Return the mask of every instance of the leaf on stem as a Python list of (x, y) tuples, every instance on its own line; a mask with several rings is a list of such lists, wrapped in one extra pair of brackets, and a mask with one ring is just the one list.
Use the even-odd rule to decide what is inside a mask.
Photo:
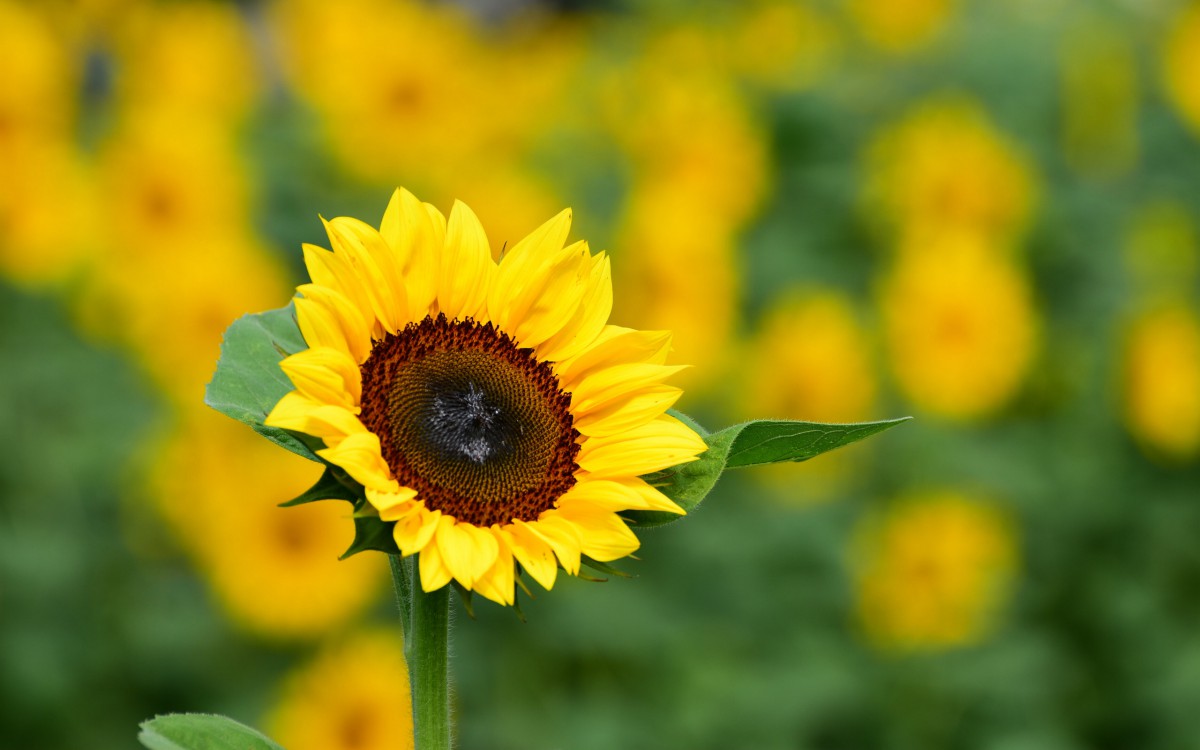
[(220, 412), (250, 426), (261, 435), (290, 451), (316, 462), (322, 461), (314, 452), (322, 447), (319, 440), (303, 435), (263, 425), (263, 421), (282, 397), (294, 389), (292, 383), (279, 366), (279, 362), (292, 354), (308, 348), (297, 325), (293, 304), (283, 308), (242, 316), (225, 331), (216, 371), (206, 390), (205, 403)]
[[(802, 462), (891, 428), (912, 418), (906, 417), (897, 419), (853, 424), (828, 424), (786, 420), (758, 420), (734, 425), (713, 433), (700, 432), (709, 449), (695, 461), (683, 464), (643, 477), (686, 511), (692, 512), (711, 491), (725, 470), (775, 463)], [(678, 520), (682, 516), (658, 511), (627, 511), (624, 515), (641, 528), (666, 524)], [(696, 424), (688, 418), (689, 425)], [(683, 415), (672, 413), (682, 419)]]
[(138, 738), (142, 745), (150, 750), (283, 750), (282, 747), (259, 732), (224, 716), (205, 714), (171, 714), (153, 718), (142, 723)]

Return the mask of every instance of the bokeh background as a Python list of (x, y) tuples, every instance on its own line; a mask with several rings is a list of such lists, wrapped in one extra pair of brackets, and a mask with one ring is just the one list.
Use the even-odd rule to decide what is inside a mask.
[(277, 510), (320, 472), (201, 405), (223, 328), (240, 314), (284, 305), (301, 274), (300, 243), (324, 243), (319, 215), (379, 219), (396, 184), (444, 207), (459, 197), (476, 209), (496, 246), (513, 241), (567, 204), (575, 208), (575, 233), (614, 257), (617, 323), (676, 331), (676, 361), (692, 364), (681, 408), (711, 426), (759, 415), (847, 422), (912, 414), (917, 420), (855, 448), (807, 463), (729, 476), (694, 517), (646, 535), (631, 580), (567, 581), (523, 606), (528, 622), (484, 601), (455, 624), (455, 701), (464, 749), (809, 748), (816, 750), (1183, 750), (1200, 747), (1200, 346), (1197, 221), (1200, 216), (1200, 4), (1155, 0), (749, 0), (745, 2), (306, 0), (269, 2), (0, 0), (0, 737), (3, 749), (131, 748), (137, 721), (165, 711), (218, 711), (267, 729), (292, 750), (404, 748), (408, 700), (385, 565), (378, 555), (335, 560), (353, 534), (340, 503)]

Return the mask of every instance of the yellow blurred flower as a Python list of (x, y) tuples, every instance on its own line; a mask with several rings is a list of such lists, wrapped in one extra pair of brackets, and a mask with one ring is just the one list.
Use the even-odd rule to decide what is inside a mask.
[(121, 263), (98, 263), (85, 281), (75, 301), (76, 315), (82, 328), (92, 334), (123, 343), (168, 398), (180, 406), (199, 402), (212, 371), (223, 333), (229, 322), (247, 313), (281, 305), (289, 290), (288, 278), (277, 259), (253, 239), (240, 233), (222, 237), (213, 235), (177, 243), (165, 251), (138, 259), (123, 258)]
[(749, 105), (719, 62), (720, 56), (712, 41), (698, 29), (678, 28), (656, 37), (635, 64), (612, 72), (603, 92), (607, 120), (619, 144), (631, 159), (635, 182), (658, 186), (669, 182), (670, 190), (691, 200), (691, 213), (704, 213), (723, 221), (732, 231), (747, 221), (762, 201), (770, 174), (764, 125), (753, 117)]
[(1124, 417), (1130, 432), (1151, 454), (1178, 461), (1194, 459), (1200, 451), (1200, 320), (1193, 306), (1181, 301), (1167, 301), (1135, 317), (1127, 330), (1124, 350)]
[(1061, 76), (1063, 111), (1063, 143), (1069, 163), (1079, 171), (1111, 176), (1123, 173), (1133, 165), (1137, 157), (1138, 142), (1137, 137), (1138, 95), (1137, 64), (1133, 43), (1116, 28), (1103, 22), (1091, 21), (1079, 24), (1068, 32), (1062, 47)]
[[(515, 106), (509, 98), (510, 86), (496, 86), (496, 80), (519, 80), (525, 73), (501, 77), (498, 71), (507, 67), (511, 59), (485, 43), (471, 19), (456, 7), (414, 1), (352, 0), (335, 4), (317, 0), (274, 3), (273, 18), (286, 68), (293, 85), (321, 115), (336, 153), (351, 170), (364, 177), (390, 183), (401, 177), (407, 182), (442, 182), (459, 176), (472, 157), (479, 154), (508, 154), (518, 149), (521, 129), (544, 119), (545, 106)], [(516, 83), (511, 90), (524, 94), (540, 92), (549, 79), (545, 70), (532, 74), (530, 84)], [(538, 58), (549, 70), (554, 62), (570, 59), (547, 53)]]
[(186, 415), (174, 434), (163, 444), (149, 478), (151, 497), (208, 580), (218, 600), (236, 625), (263, 636), (285, 639), (315, 637), (349, 621), (377, 596), (386, 571), (382, 556), (357, 555), (341, 561), (337, 560), (353, 539), (347, 521), (352, 511), (348, 502), (323, 501), (292, 508), (279, 508), (275, 506), (304, 492), (321, 474), (318, 467), (269, 443), (244, 426), (206, 410)]
[(833, 291), (818, 291), (806, 293), (793, 292), (776, 303), (767, 315), (747, 351), (744, 365), (747, 381), (742, 390), (745, 400), (744, 412), (752, 416), (766, 416), (822, 422), (850, 422), (866, 420), (871, 414), (876, 388), (867, 335), (860, 325), (851, 303), (845, 296)]
[(323, 649), (313, 661), (293, 673), (284, 684), (279, 700), (267, 719), (268, 733), (289, 750), (400, 750), (413, 747), (410, 688), (399, 632), (372, 631), (358, 634)]
[[(868, 420), (872, 415), (876, 385), (869, 338), (861, 326), (851, 300), (832, 290), (793, 291), (774, 303), (744, 352), (739, 369), (741, 376), (739, 413), (745, 416), (783, 418), (836, 423)], [(763, 466), (753, 476), (786, 494), (787, 499), (807, 502), (828, 499), (840, 484), (851, 464), (862, 466), (864, 445), (839, 451), (803, 465)]]
[(917, 232), (953, 228), (968, 229), (999, 237), (1011, 237), (1026, 226), (1035, 198), (1034, 176), (1026, 160), (1004, 136), (996, 130), (980, 107), (969, 100), (939, 97), (914, 107), (902, 120), (878, 134), (868, 151), (865, 196), (871, 215), (877, 215), (893, 225)]
[(64, 141), (45, 139), (31, 141), (18, 151), (2, 159), (4, 174), (0, 182), (0, 274), (23, 285), (42, 286), (66, 280), (80, 269), (95, 248), (95, 205), (90, 171), (76, 150)]
[(903, 394), (925, 412), (958, 419), (980, 418), (1000, 408), (1017, 390), (1028, 372), (1039, 338), (1038, 323), (1028, 279), (1008, 254), (1002, 253), (981, 238), (972, 235), (951, 233), (910, 243), (902, 248), (881, 288), (880, 304), (892, 369)]
[(812, 4), (807, 2), (768, 0), (738, 6), (739, 14), (731, 29), (723, 26), (715, 32), (728, 40), (729, 64), (743, 76), (754, 83), (786, 91), (799, 91), (809, 88), (819, 80), (829, 67), (840, 43), (836, 27)]
[(186, 0), (182, 2), (137, 4), (125, 17), (115, 40), (115, 62), (120, 72), (116, 79), (120, 101), (130, 112), (140, 108), (170, 109), (184, 116), (220, 122), (233, 122), (246, 112), (258, 92), (259, 84), (251, 31), (234, 4), (201, 0)]
[(880, 516), (865, 518), (855, 535), (852, 553), (856, 579), (857, 609), (866, 635), (880, 648), (899, 651), (948, 648), (972, 644), (985, 637), (993, 625), (995, 616), (1007, 597), (1018, 558), (1017, 540), (1009, 520), (996, 508), (956, 491), (945, 491), (912, 496), (897, 503)]
[[(67, 46), (52, 30), (46, 18), (36, 12), (30, 4), (0, 0), (0, 70), (4, 70), (4, 83), (0, 87), (0, 163), (6, 164), (32, 142), (65, 139), (73, 127), (80, 71)], [(6, 173), (3, 183), (11, 181)]]
[(673, 349), (678, 359), (693, 365), (676, 376), (676, 382), (688, 389), (700, 389), (721, 381), (723, 369), (730, 364), (730, 344), (737, 318), (741, 271), (735, 254), (734, 240), (723, 219), (704, 211), (671, 184), (638, 186), (630, 197), (617, 246), (628, 249), (617, 257), (613, 322), (673, 332)]
[(247, 172), (236, 151), (231, 132), (224, 128), (161, 110), (129, 118), (102, 148), (98, 178), (112, 251), (111, 263), (139, 262), (151, 255), (177, 252), (177, 248), (205, 239), (243, 232), (249, 228), (249, 190)]
[(1162, 50), (1162, 64), (1165, 87), (1170, 98), (1188, 125), (1200, 136), (1200, 2), (1192, 2), (1183, 8), (1173, 20)]
[(890, 53), (907, 53), (928, 43), (946, 26), (956, 4), (953, 0), (846, 0), (850, 14), (862, 37), (877, 48)]

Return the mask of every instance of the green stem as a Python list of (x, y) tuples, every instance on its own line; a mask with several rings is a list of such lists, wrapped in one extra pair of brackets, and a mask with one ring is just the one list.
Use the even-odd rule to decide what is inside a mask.
[(434, 592), (425, 592), (420, 583), (417, 567), (411, 558), (399, 560), (393, 555), (391, 566), (404, 629), (406, 658), (410, 677), (415, 750), (449, 750), (451, 746), (448, 667), (449, 587), (445, 586)]

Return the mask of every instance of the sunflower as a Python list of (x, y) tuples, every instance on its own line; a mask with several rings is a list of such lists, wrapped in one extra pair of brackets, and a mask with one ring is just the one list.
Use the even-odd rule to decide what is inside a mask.
[(665, 412), (682, 393), (664, 381), (682, 367), (665, 365), (671, 335), (606, 325), (612, 302), (609, 258), (591, 254), (585, 241), (564, 246), (572, 216), (564, 210), (495, 259), (477, 216), (459, 201), (447, 217), (401, 188), (394, 193), (379, 230), (352, 218), (336, 218), (326, 224), (333, 251), (305, 245), (304, 257), (312, 282), (298, 287), (294, 310), (307, 348), (280, 363), (295, 388), (272, 409), (265, 424), (318, 437), (326, 444), (318, 454), (362, 484), (371, 511), (394, 526), (394, 540), (402, 555), (418, 555), (421, 586), (431, 592), (453, 581), (500, 604), (513, 604), (516, 565), (549, 590), (560, 567), (576, 575), (583, 555), (603, 563), (631, 554), (640, 544), (618, 513), (630, 509), (684, 512), (640, 476), (692, 460), (706, 448), (697, 433)]

